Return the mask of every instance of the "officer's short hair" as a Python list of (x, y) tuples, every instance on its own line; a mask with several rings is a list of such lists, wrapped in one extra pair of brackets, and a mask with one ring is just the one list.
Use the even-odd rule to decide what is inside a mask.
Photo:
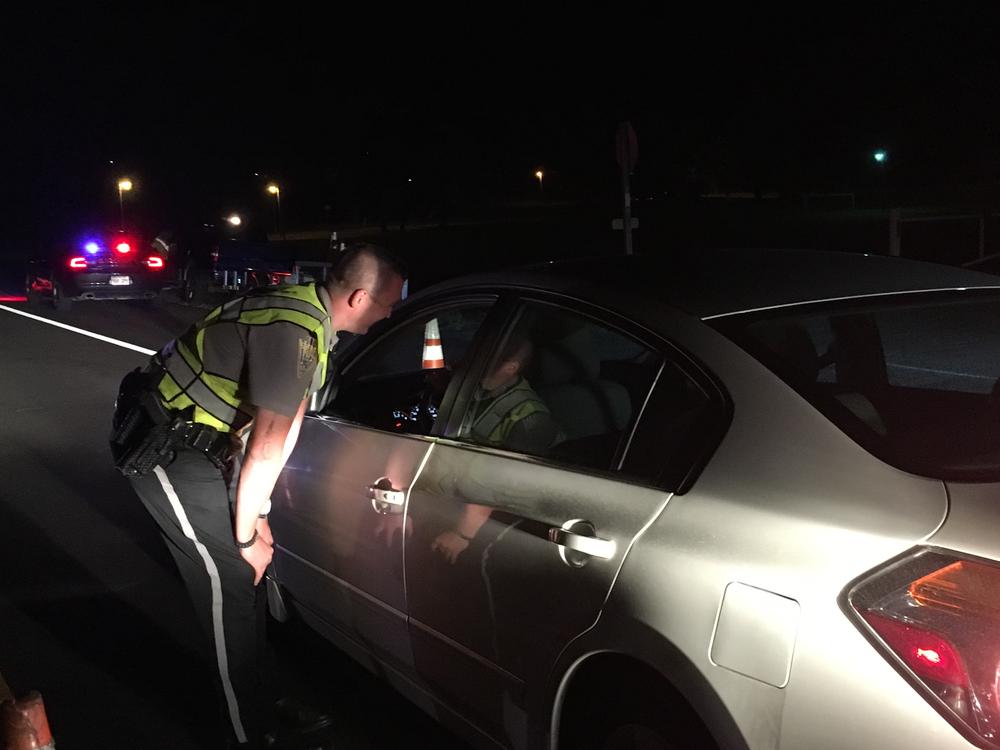
[(366, 289), (378, 293), (389, 278), (395, 275), (405, 279), (405, 271), (400, 261), (386, 250), (374, 244), (365, 243), (352, 246), (341, 253), (334, 263), (330, 277), (337, 286), (353, 289)]

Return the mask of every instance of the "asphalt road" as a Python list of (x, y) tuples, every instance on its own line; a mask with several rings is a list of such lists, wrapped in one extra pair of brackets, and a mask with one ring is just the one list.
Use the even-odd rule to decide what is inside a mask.
[[(0, 309), (0, 673), (15, 694), (40, 689), (59, 750), (133, 748), (181, 750), (214, 747), (205, 739), (217, 716), (209, 666), (195, 656), (196, 626), (178, 576), (155, 527), (125, 481), (111, 468), (106, 440), (117, 383), (126, 371), (145, 362), (146, 355)], [(465, 746), (377, 679), (299, 624), (270, 629), (280, 689), (334, 715), (330, 736), (337, 748), (458, 747)], [(178, 304), (90, 302), (62, 315), (43, 309), (36, 314), (154, 350), (204, 312)], [(0, 277), (0, 294), (18, 291)], [(1, 303), (7, 308), (28, 311), (25, 303)]]

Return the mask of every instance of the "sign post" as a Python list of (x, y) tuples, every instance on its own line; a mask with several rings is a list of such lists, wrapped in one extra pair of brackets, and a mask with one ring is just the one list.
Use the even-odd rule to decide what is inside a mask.
[(625, 252), (627, 256), (633, 254), (632, 231), (633, 224), (631, 214), (630, 177), (637, 161), (638, 149), (637, 137), (630, 122), (626, 121), (619, 124), (616, 136), (616, 158), (621, 170), (623, 194), (623, 218), (622, 222), (625, 240)]

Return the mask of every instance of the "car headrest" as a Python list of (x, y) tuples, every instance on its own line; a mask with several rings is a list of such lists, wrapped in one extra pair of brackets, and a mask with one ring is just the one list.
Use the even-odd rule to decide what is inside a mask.
[(546, 341), (544, 345), (536, 344), (534, 359), (531, 369), (533, 374), (532, 381), (541, 384), (552, 385), (598, 379), (600, 372), (600, 360), (593, 344), (593, 338), (589, 330), (582, 328), (564, 337), (556, 340)]

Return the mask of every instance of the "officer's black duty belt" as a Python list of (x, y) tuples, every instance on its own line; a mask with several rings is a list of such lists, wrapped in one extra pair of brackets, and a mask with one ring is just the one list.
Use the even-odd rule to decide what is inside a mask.
[(173, 459), (178, 448), (187, 447), (203, 453), (219, 468), (225, 468), (231, 456), (233, 442), (231, 436), (206, 425), (192, 422), (163, 407), (153, 388), (158, 379), (152, 367), (141, 373), (138, 368), (123, 379), (119, 391), (110, 442), (116, 468), (125, 476), (134, 477), (146, 475), (158, 465), (168, 465)]

